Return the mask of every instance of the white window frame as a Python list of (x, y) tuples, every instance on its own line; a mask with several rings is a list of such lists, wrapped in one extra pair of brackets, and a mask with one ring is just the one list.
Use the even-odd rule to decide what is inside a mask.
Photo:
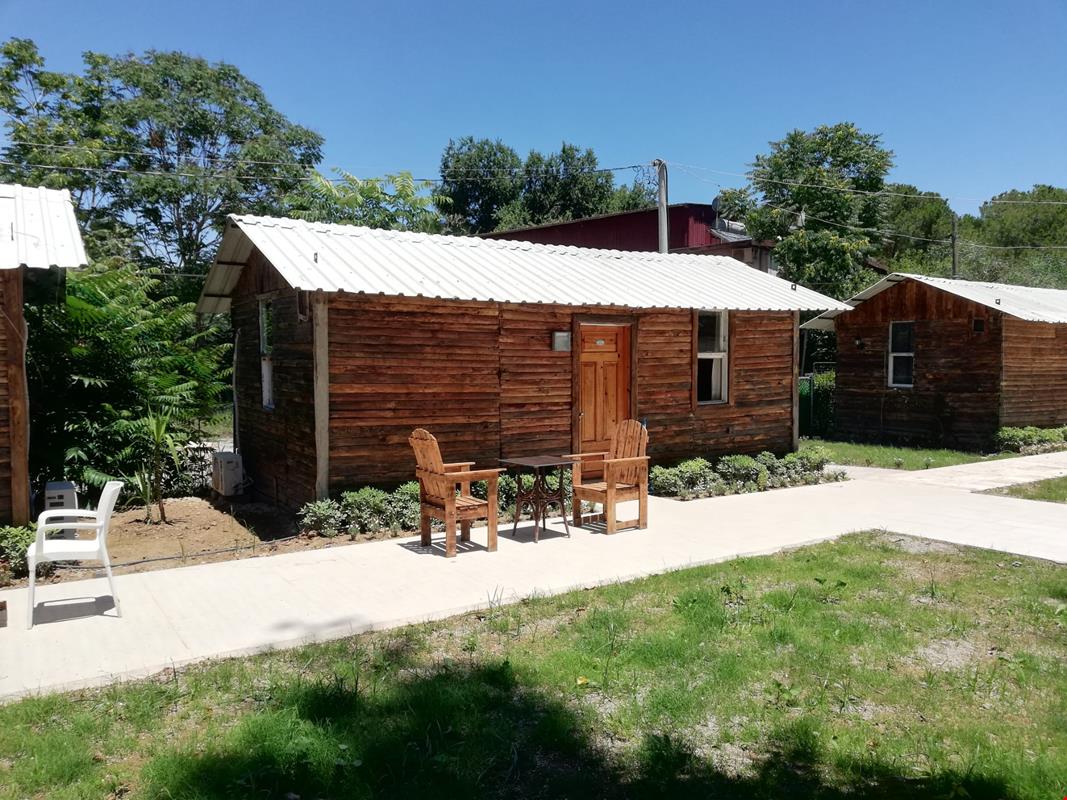
[[(887, 350), (888, 354), (888, 358), (887, 365), (888, 369), (887, 378), (887, 385), (891, 388), (914, 388), (915, 353), (914, 348), (915, 324), (914, 320), (894, 320), (889, 323), (888, 344)], [(897, 324), (908, 324), (912, 325), (913, 350), (910, 352), (897, 352), (893, 351), (893, 326)], [(912, 360), (912, 383), (894, 383), (893, 379), (894, 373), (894, 360), (899, 357), (910, 357)]]
[(258, 307), (259, 347), (261, 367), (262, 406), (266, 410), (274, 410), (273, 354), (274, 344), (273, 340), (274, 330), (268, 331), (268, 313), (273, 316), (273, 297), (260, 298)]
[[(721, 376), (722, 382), (720, 399), (704, 400), (699, 400), (699, 386), (694, 381), (694, 393), (697, 404), (703, 406), (725, 404), (729, 402), (729, 311), (698, 311), (694, 333), (697, 349), (696, 358), (697, 362), (694, 366), (695, 375), (699, 376), (699, 360), (716, 360), (721, 361)], [(701, 316), (710, 316), (717, 315), (721, 318), (719, 333), (719, 350), (713, 351), (700, 351), (699, 321)]]

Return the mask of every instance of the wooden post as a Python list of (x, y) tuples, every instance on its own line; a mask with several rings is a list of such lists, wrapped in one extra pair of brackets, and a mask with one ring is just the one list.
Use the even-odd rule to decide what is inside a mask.
[(316, 477), (315, 486), (316, 496), (321, 500), (329, 495), (329, 470), (330, 466), (329, 447), (330, 402), (328, 316), (328, 295), (321, 292), (315, 292), (312, 303), (314, 386), (314, 420), (316, 463)]
[(2, 304), (4, 336), (7, 343), (5, 365), (7, 377), (9, 412), (9, 434), (11, 510), (11, 524), (20, 525), (28, 523), (30, 516), (28, 454), (29, 429), (28, 402), (28, 390), (25, 372), (25, 359), (26, 327), (23, 308), (23, 268), (0, 270), (2, 274)]
[(793, 346), (792, 356), (793, 360), (792, 391), (792, 448), (794, 452), (799, 449), (799, 372), (800, 368), (799, 359), (799, 342), (800, 338), (799, 319), (799, 311), (793, 311), (793, 328), (792, 332)]

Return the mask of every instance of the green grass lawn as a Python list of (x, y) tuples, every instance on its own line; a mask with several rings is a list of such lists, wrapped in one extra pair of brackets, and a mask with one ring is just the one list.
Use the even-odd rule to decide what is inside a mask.
[(1067, 502), (1067, 477), (1059, 477), (1028, 483), (1009, 486), (990, 490), (990, 494), (1000, 494), (1025, 499), (1062, 503)]
[(1017, 456), (1017, 453), (1003, 453), (991, 455), (955, 450), (917, 448), (853, 443), (819, 439), (802, 439), (801, 449), (819, 446), (831, 452), (833, 464), (912, 470), (941, 467)]
[(0, 709), (0, 798), (137, 798), (421, 798), (867, 798), (1059, 798), (1067, 789), (1067, 571), (1050, 563), (869, 532), (775, 556), (743, 560), (507, 606), (444, 621), (251, 658), (227, 660), (112, 688), (24, 700)]

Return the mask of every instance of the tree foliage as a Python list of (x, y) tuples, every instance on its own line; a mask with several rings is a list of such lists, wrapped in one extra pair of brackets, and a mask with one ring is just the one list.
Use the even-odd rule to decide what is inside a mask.
[(778, 241), (775, 252), (782, 276), (837, 297), (847, 297), (872, 280), (864, 261), (880, 244), (881, 200), (876, 194), (883, 189), (886, 175), (892, 165), (893, 153), (882, 145), (880, 135), (865, 133), (850, 123), (821, 126), (810, 132), (793, 130), (782, 140), (771, 142), (769, 152), (757, 155), (749, 173), (750, 193), (759, 201), (745, 216), (746, 225), (755, 238)]
[(430, 232), (441, 231), (441, 219), (435, 207), (447, 207), (448, 198), (435, 198), (431, 193), (434, 183), (427, 181), (416, 181), (409, 172), (391, 174), (379, 179), (361, 179), (338, 168), (335, 172), (339, 180), (333, 181), (317, 172), (304, 182), (299, 190), (286, 197), (287, 212), (289, 216), (310, 221), (359, 225), (374, 228)]
[(4, 159), (18, 165), (4, 168), (3, 177), (22, 183), (71, 189), (91, 240), (99, 228), (111, 232), (124, 227), (135, 244), (132, 255), (144, 266), (183, 273), (206, 271), (227, 213), (277, 213), (281, 196), (297, 189), (321, 155), (321, 136), (289, 121), (270, 104), (260, 88), (232, 65), (210, 62), (178, 52), (156, 52), (115, 57), (87, 52), (82, 74), (49, 71), (32, 40), (12, 39), (0, 46), (0, 109), (7, 115)]
[(597, 214), (648, 207), (655, 198), (649, 181), (637, 178), (629, 185), (617, 186), (612, 171), (601, 170), (595, 151), (564, 142), (559, 151), (545, 154), (533, 149), (523, 162), (514, 149), (499, 140), (475, 139), (469, 136), (450, 141), (442, 156), (440, 197), (447, 198), (453, 226), (465, 232), (478, 233), (581, 218)]
[(230, 345), (211, 342), (210, 331), (195, 329), (193, 307), (172, 296), (157, 296), (162, 282), (123, 268), (69, 273), (65, 303), (28, 305), (27, 379), (32, 410), (30, 468), (35, 483), (65, 477), (86, 484), (99, 484), (110, 478), (130, 476), (155, 460), (151, 418), (167, 415), (170, 434), (179, 442), (189, 440), (197, 420), (213, 417), (229, 372), (221, 366)]

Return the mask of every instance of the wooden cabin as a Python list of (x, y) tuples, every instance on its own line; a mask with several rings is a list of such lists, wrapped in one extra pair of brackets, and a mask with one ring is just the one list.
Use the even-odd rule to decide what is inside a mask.
[(25, 524), (30, 520), (29, 441), (29, 406), (25, 368), (27, 330), (23, 308), (25, 288), (61, 280), (61, 270), (85, 265), (87, 260), (69, 191), (0, 184), (0, 308), (3, 318), (0, 322), (0, 525)]
[(254, 494), (292, 509), (312, 498), (367, 484), (387, 485), (413, 479), (414, 461), (406, 440), (415, 427), (427, 428), (439, 438), (446, 458), (493, 466), (501, 457), (603, 450), (614, 422), (631, 416), (647, 422), (654, 461), (731, 452), (787, 451), (795, 446), (798, 311), (845, 307), (828, 298), (723, 257), (624, 252), (389, 231), (250, 216), (232, 216), (197, 307), (203, 313), (230, 313), (235, 337), (235, 440)]
[(835, 400), (835, 434), (839, 438), (861, 441), (913, 442), (976, 449), (988, 447), (999, 427), (1033, 425), (1047, 427), (1067, 424), (1067, 291), (893, 273), (850, 300), (851, 312), (829, 311), (804, 324), (806, 329), (836, 330), (837, 352)]

